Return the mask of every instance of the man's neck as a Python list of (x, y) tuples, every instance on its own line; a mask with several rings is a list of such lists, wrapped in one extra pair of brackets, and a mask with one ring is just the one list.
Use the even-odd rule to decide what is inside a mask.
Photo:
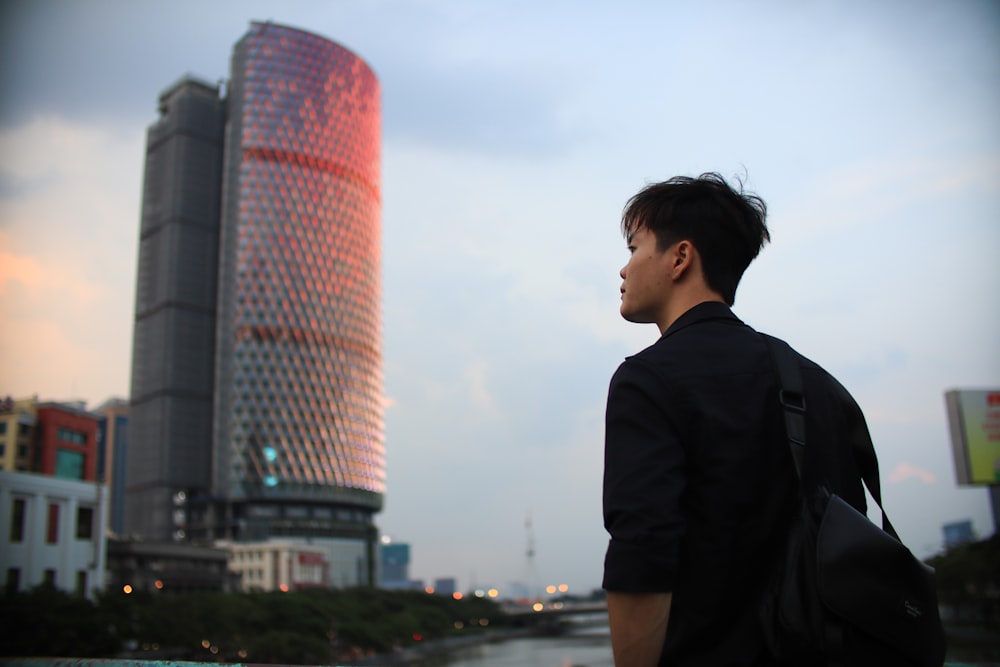
[(676, 320), (693, 307), (706, 302), (715, 302), (726, 303), (722, 296), (707, 287), (703, 289), (691, 290), (683, 294), (677, 295), (679, 298), (672, 300), (668, 307), (664, 318), (657, 322), (661, 337)]

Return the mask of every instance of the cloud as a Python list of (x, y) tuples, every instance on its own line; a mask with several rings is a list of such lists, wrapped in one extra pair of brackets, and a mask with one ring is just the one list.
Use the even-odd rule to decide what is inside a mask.
[(37, 302), (55, 298), (68, 297), (77, 306), (92, 304), (102, 291), (101, 286), (79, 280), (79, 276), (74, 276), (65, 266), (43, 258), (15, 254), (9, 250), (11, 236), (0, 228), (0, 299), (10, 300), (15, 289), (22, 288), (25, 292), (25, 297)]
[(937, 477), (934, 473), (912, 465), (904, 461), (895, 467), (888, 477), (889, 484), (896, 484), (912, 478), (917, 479), (926, 485), (935, 485), (937, 482)]
[(482, 418), (493, 419), (500, 415), (494, 398), (490, 391), (489, 382), (490, 363), (484, 359), (476, 359), (467, 365), (463, 374), (464, 386), (468, 399)]
[(774, 211), (771, 222), (776, 242), (786, 247), (843, 235), (862, 224), (875, 225), (926, 206), (928, 202), (954, 196), (966, 197), (987, 196), (996, 197), (1000, 180), (1000, 158), (994, 155), (927, 155), (898, 153), (844, 163), (813, 180), (806, 189), (789, 198), (790, 205)]
[(142, 159), (142, 132), (140, 127), (113, 129), (46, 116), (0, 133), (0, 311), (4, 324), (0, 337), (0, 382), (8, 392), (22, 394), (45, 393), (45, 387), (68, 386), (76, 397), (92, 402), (127, 394), (135, 261)]
[(384, 105), (386, 141), (400, 140), (432, 146), (437, 150), (452, 150), (478, 152), (521, 160), (536, 159), (541, 155), (563, 152), (571, 145), (570, 129), (560, 118), (556, 95), (551, 86), (533, 76), (511, 75), (492, 68), (461, 67), (415, 69), (411, 63), (403, 71), (394, 71), (384, 83), (385, 93)]

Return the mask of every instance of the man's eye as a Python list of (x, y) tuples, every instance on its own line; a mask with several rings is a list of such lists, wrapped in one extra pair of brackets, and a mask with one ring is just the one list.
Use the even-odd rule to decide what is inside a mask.
[(627, 247), (629, 253), (633, 255), (636, 250), (636, 247), (632, 245), (631, 245)]

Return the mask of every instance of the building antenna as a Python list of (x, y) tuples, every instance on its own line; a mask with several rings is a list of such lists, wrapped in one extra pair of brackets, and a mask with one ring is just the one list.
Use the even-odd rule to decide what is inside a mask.
[(537, 599), (536, 589), (535, 546), (531, 515), (529, 510), (526, 516), (525, 524), (526, 534), (526, 558), (528, 598), (533, 601)]
[(530, 512), (526, 516), (525, 524), (527, 536), (527, 544), (526, 555), (529, 564), (533, 563), (535, 552), (534, 540), (532, 528), (532, 522)]

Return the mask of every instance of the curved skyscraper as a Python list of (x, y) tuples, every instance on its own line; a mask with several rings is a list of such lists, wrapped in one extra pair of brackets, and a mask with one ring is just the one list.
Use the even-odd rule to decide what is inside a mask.
[[(372, 581), (376, 531), (372, 516), (381, 508), (385, 482), (381, 334), (380, 139), (380, 88), (375, 74), (356, 54), (316, 34), (269, 23), (255, 23), (234, 48), (225, 100), (225, 132), (218, 146), (222, 157), (217, 263), (213, 272), (214, 367), (202, 370), (211, 378), (212, 413), (209, 457), (190, 456), (189, 475), (174, 475), (158, 485), (170, 496), (171, 538), (177, 540), (300, 538), (330, 546), (330, 583), (348, 585)], [(139, 356), (154, 353), (140, 341), (138, 318), (134, 368), (142, 368)], [(190, 165), (180, 160), (160, 167), (164, 174), (183, 173)], [(146, 193), (165, 189), (152, 187), (148, 157)], [(188, 82), (187, 87), (203, 95), (207, 87)], [(184, 446), (164, 441), (160, 447)], [(140, 258), (140, 285), (145, 271)]]

